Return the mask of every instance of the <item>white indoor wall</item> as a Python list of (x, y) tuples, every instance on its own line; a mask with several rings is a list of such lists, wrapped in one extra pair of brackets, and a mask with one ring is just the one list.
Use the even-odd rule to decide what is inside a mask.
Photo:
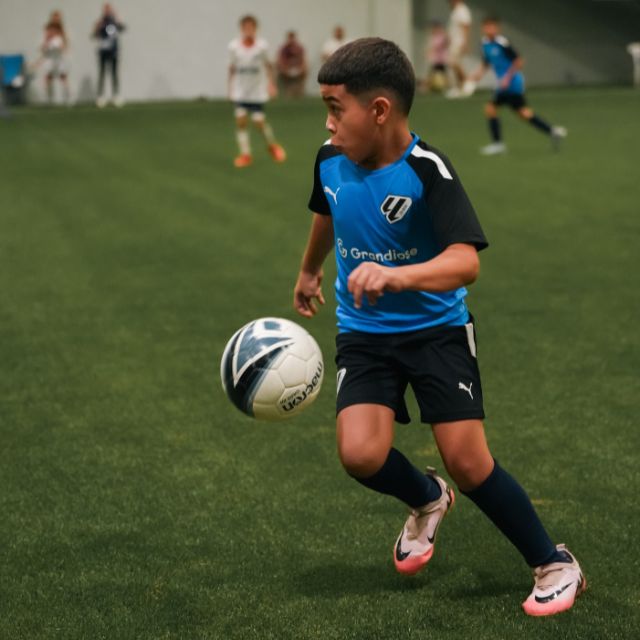
[[(407, 0), (262, 0), (114, 0), (115, 11), (128, 28), (121, 39), (121, 91), (125, 99), (134, 101), (226, 96), (227, 44), (236, 33), (239, 16), (250, 12), (259, 18), (261, 35), (269, 41), (273, 58), (288, 29), (295, 29), (306, 48), (310, 66), (309, 91), (315, 91), (315, 75), (319, 67), (320, 48), (336, 24), (342, 24), (350, 38), (377, 34), (394, 40), (409, 52), (411, 47), (411, 1)], [(79, 101), (94, 100), (97, 75), (95, 44), (89, 37), (103, 2), (93, 0), (0, 0), (0, 53), (24, 53), (31, 63), (37, 58), (44, 24), (53, 8), (62, 11), (70, 43), (70, 80), (73, 98)], [(29, 96), (36, 101), (44, 99), (42, 74), (37, 72)]]

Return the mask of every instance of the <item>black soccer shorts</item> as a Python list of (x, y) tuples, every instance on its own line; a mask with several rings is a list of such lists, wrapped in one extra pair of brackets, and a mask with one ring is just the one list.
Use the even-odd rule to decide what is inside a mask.
[(482, 390), (476, 354), (476, 342), (473, 322), (471, 318), (468, 324), (454, 327), (444, 326), (397, 334), (375, 334), (356, 332), (339, 333), (336, 339), (337, 351), (337, 413), (348, 406), (364, 403), (382, 404), (395, 410), (397, 422), (408, 424), (410, 419), (404, 397), (408, 384), (412, 387), (420, 410), (422, 423), (432, 423), (484, 418)]
[(524, 94), (510, 92), (508, 91), (497, 91), (494, 95), (492, 102), (495, 106), (507, 105), (516, 111), (528, 105)]

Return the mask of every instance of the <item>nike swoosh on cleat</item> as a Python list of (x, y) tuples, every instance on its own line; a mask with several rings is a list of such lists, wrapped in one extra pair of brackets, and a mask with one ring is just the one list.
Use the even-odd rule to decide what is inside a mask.
[(401, 538), (399, 538), (396, 547), (396, 557), (398, 561), (402, 561), (406, 559), (410, 554), (410, 552), (403, 552), (401, 548)]
[(555, 599), (560, 595), (568, 588), (574, 583), (572, 582), (568, 583), (568, 584), (557, 590), (553, 593), (547, 596), (541, 597), (535, 595), (535, 601), (539, 603), (546, 603), (551, 601)]

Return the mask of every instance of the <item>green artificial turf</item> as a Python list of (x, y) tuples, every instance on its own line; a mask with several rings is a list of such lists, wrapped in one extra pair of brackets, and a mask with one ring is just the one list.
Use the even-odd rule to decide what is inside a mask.
[[(230, 106), (220, 103), (133, 105), (118, 111), (88, 108), (17, 110), (0, 124), (0, 638), (398, 639), (639, 638), (638, 552), (640, 311), (638, 148), (640, 93), (624, 89), (532, 91), (529, 100), (541, 115), (570, 128), (563, 151), (554, 154), (542, 134), (503, 113), (508, 155), (484, 159), (477, 151), (487, 140), (480, 96), (460, 101), (418, 98), (411, 126), (451, 158), (478, 212), (492, 246), (483, 254), (481, 279), (470, 289), (469, 304), (477, 319), (489, 438), (493, 453), (526, 487), (555, 541), (567, 543), (581, 561), (591, 587), (571, 612), (548, 619), (528, 619), (519, 609), (532, 584), (528, 568), (472, 504), (462, 496), (442, 527), (434, 560), (422, 574), (409, 580), (395, 573), (390, 550), (405, 517), (404, 506), (363, 489), (341, 471), (334, 445), (333, 295), (314, 321), (300, 320), (320, 342), (328, 366), (324, 389), (315, 405), (290, 423), (261, 424), (244, 417), (224, 398), (217, 365), (227, 338), (244, 323), (259, 316), (295, 317), (291, 307), (292, 289), (310, 220), (306, 208), (316, 150), (326, 137), (320, 100), (271, 104), (269, 115), (290, 159), (276, 166), (257, 143), (255, 165), (240, 172), (231, 165), (235, 149)], [(397, 445), (418, 465), (439, 463), (428, 427), (415, 424), (398, 428)], [(326, 290), (336, 272), (329, 260)]]

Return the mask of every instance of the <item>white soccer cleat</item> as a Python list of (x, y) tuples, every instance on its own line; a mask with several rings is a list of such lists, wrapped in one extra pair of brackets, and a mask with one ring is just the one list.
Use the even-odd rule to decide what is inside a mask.
[(501, 154), (506, 153), (507, 149), (506, 145), (502, 142), (495, 142), (481, 148), (480, 153), (487, 156)]
[(477, 86), (476, 82), (472, 80), (465, 80), (463, 85), (461, 91), (463, 97), (468, 97), (474, 94)]
[(449, 99), (457, 99), (463, 97), (463, 93), (461, 88), (453, 86), (445, 92), (445, 97)]
[(435, 469), (427, 468), (427, 474), (432, 476), (441, 488), (442, 494), (438, 499), (417, 509), (412, 509), (410, 514), (396, 542), (394, 549), (394, 561), (397, 571), (406, 575), (413, 575), (419, 571), (426, 565), (433, 555), (435, 540), (440, 523), (444, 517), (453, 506), (455, 499), (454, 493), (444, 480), (435, 474)]
[(118, 108), (122, 108), (125, 104), (125, 100), (119, 95), (115, 95), (113, 98), (113, 102), (114, 106)]
[(101, 95), (96, 99), (96, 105), (98, 108), (102, 108), (106, 107), (108, 102), (106, 97)]
[(553, 126), (551, 130), (551, 137), (552, 143), (554, 150), (558, 151), (561, 141), (568, 136), (568, 131), (565, 127), (561, 126)]
[(568, 562), (556, 562), (535, 568), (533, 572), (535, 583), (533, 590), (527, 599), (523, 602), (522, 606), (526, 614), (533, 616), (544, 616), (556, 614), (567, 610), (573, 606), (575, 599), (585, 591), (587, 584), (577, 560), (566, 548), (564, 544), (557, 545), (557, 550), (565, 553), (572, 560)]

